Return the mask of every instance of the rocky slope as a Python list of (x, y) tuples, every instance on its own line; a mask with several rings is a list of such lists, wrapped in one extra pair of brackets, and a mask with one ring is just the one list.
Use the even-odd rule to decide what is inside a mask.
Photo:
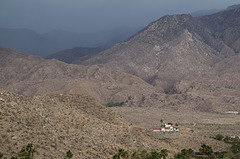
[(232, 10), (228, 10), (207, 16), (199, 17), (193, 17), (190, 15), (178, 15), (166, 16), (152, 23), (146, 28), (131, 38), (87, 60), (80, 63), (85, 65), (100, 64), (118, 70), (136, 75), (157, 88), (163, 88), (167, 91), (171, 91), (177, 81), (178, 82), (187, 77), (193, 77), (205, 73), (211, 72), (214, 65), (225, 58), (230, 57), (239, 52), (239, 40), (240, 36), (239, 32), (240, 24), (240, 8)]
[(123, 148), (131, 150), (136, 150), (139, 148), (143, 148), (159, 150), (164, 147), (168, 148), (168, 144), (163, 141), (156, 141), (152, 138), (146, 135), (145, 130), (126, 121), (121, 117), (113, 112), (109, 109), (99, 104), (92, 97), (81, 95), (60, 95), (38, 96), (22, 96), (0, 90), (0, 103), (1, 107), (0, 112), (0, 127), (1, 131), (0, 142), (0, 152), (4, 153), (4, 156), (10, 157), (17, 154), (23, 146), (25, 146), (29, 143), (33, 143), (37, 151), (36, 158), (63, 158), (68, 150), (72, 151), (74, 155), (74, 158), (110, 158), (113, 154), (117, 152), (118, 148)]
[(149, 95), (155, 92), (154, 88), (139, 78), (132, 75), (113, 70), (100, 66), (95, 65), (93, 66), (87, 66), (71, 65), (55, 60), (45, 60), (39, 57), (21, 54), (10, 49), (0, 48), (0, 87), (6, 90), (22, 94), (29, 95), (54, 94), (58, 93), (67, 94), (71, 93), (74, 94), (86, 94), (91, 96), (103, 103), (114, 102), (123, 102), (129, 97), (135, 98), (136, 101), (145, 94)]

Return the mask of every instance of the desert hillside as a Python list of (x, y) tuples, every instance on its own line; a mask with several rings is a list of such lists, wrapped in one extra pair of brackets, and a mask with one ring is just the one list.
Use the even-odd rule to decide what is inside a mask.
[(1, 152), (6, 152), (4, 155), (9, 157), (16, 154), (24, 145), (25, 147), (27, 143), (33, 143), (37, 151), (36, 158), (61, 158), (65, 155), (66, 151), (71, 150), (75, 156), (74, 158), (109, 158), (120, 148), (136, 150), (140, 148), (156, 149), (160, 149), (164, 147), (168, 148), (168, 144), (163, 141), (159, 142), (147, 135), (144, 128), (135, 125), (127, 121), (109, 109), (99, 104), (92, 97), (81, 95), (59, 95), (37, 96), (23, 96), (0, 90), (0, 102), (1, 106), (0, 113), (0, 124), (1, 130), (0, 143), (5, 146), (1, 148)]
[(21, 94), (30, 95), (57, 94), (55, 93), (68, 94), (86, 94), (91, 96), (103, 103), (114, 102), (122, 102), (128, 99), (128, 97), (134, 98), (136, 101), (140, 98), (145, 95), (153, 94), (155, 92), (155, 88), (136, 76), (118, 71), (98, 65), (88, 66), (71, 65), (55, 60), (47, 60), (34, 56), (22, 54), (12, 50), (1, 47), (0, 50), (0, 76), (2, 77), (0, 80), (0, 88)]

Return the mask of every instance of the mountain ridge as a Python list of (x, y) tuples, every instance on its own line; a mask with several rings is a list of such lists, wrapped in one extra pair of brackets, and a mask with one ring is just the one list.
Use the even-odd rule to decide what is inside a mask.
[[(234, 10), (227, 10), (211, 15), (200, 17), (193, 17), (189, 14), (165, 16), (156, 21), (151, 23), (145, 28), (127, 40), (105, 51), (77, 64), (91, 65), (94, 64), (101, 64), (105, 66), (114, 68), (121, 71), (133, 74), (156, 86), (154, 78), (160, 75), (156, 72), (170, 72), (172, 77), (167, 77), (170, 75), (161, 75), (159, 76), (167, 81), (163, 84), (159, 84), (159, 87), (164, 87), (164, 85), (170, 85), (164, 88), (169, 90), (173, 84), (171, 81), (176, 82), (181, 80), (186, 74), (198, 72), (198, 69), (208, 71), (215, 64), (225, 58), (230, 57), (238, 53), (238, 43), (240, 35), (237, 32), (231, 42), (228, 38), (234, 31), (239, 29), (240, 25), (235, 26), (228, 23), (218, 31), (212, 31), (213, 24), (221, 25), (225, 18), (232, 17), (230, 21), (234, 21), (234, 24), (238, 24), (239, 20), (239, 9)], [(221, 20), (216, 20), (209, 24), (208, 21), (217, 17)], [(187, 71), (187, 73), (181, 73), (180, 69)], [(172, 72), (174, 68), (179, 71)], [(176, 66), (176, 62), (181, 65)], [(226, 31), (223, 35), (220, 33)], [(190, 70), (195, 67), (196, 70)], [(182, 62), (178, 61), (183, 58)]]

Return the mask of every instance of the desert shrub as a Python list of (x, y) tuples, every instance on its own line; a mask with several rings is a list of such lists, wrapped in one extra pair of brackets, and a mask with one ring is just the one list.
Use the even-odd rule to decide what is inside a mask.
[(66, 152), (66, 157), (63, 159), (72, 158), (73, 156), (73, 154), (70, 150)]
[(32, 144), (31, 143), (29, 144), (25, 147), (23, 147), (19, 154), (20, 159), (21, 158), (28, 159), (33, 159), (34, 154), (36, 151)]
[(220, 141), (223, 140), (224, 136), (220, 134), (217, 134), (215, 138), (215, 139)]
[(236, 141), (232, 143), (232, 147), (231, 148), (233, 153), (240, 153), (240, 141)]

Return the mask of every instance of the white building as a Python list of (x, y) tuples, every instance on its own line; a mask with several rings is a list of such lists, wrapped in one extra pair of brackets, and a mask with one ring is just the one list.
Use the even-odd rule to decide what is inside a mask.
[(168, 132), (179, 131), (179, 127), (175, 126), (176, 125), (165, 124), (164, 127), (154, 127), (153, 130), (155, 132), (161, 132), (159, 131), (164, 132)]
[(235, 111), (228, 111), (224, 113), (229, 114), (234, 114), (236, 115), (240, 112)]

